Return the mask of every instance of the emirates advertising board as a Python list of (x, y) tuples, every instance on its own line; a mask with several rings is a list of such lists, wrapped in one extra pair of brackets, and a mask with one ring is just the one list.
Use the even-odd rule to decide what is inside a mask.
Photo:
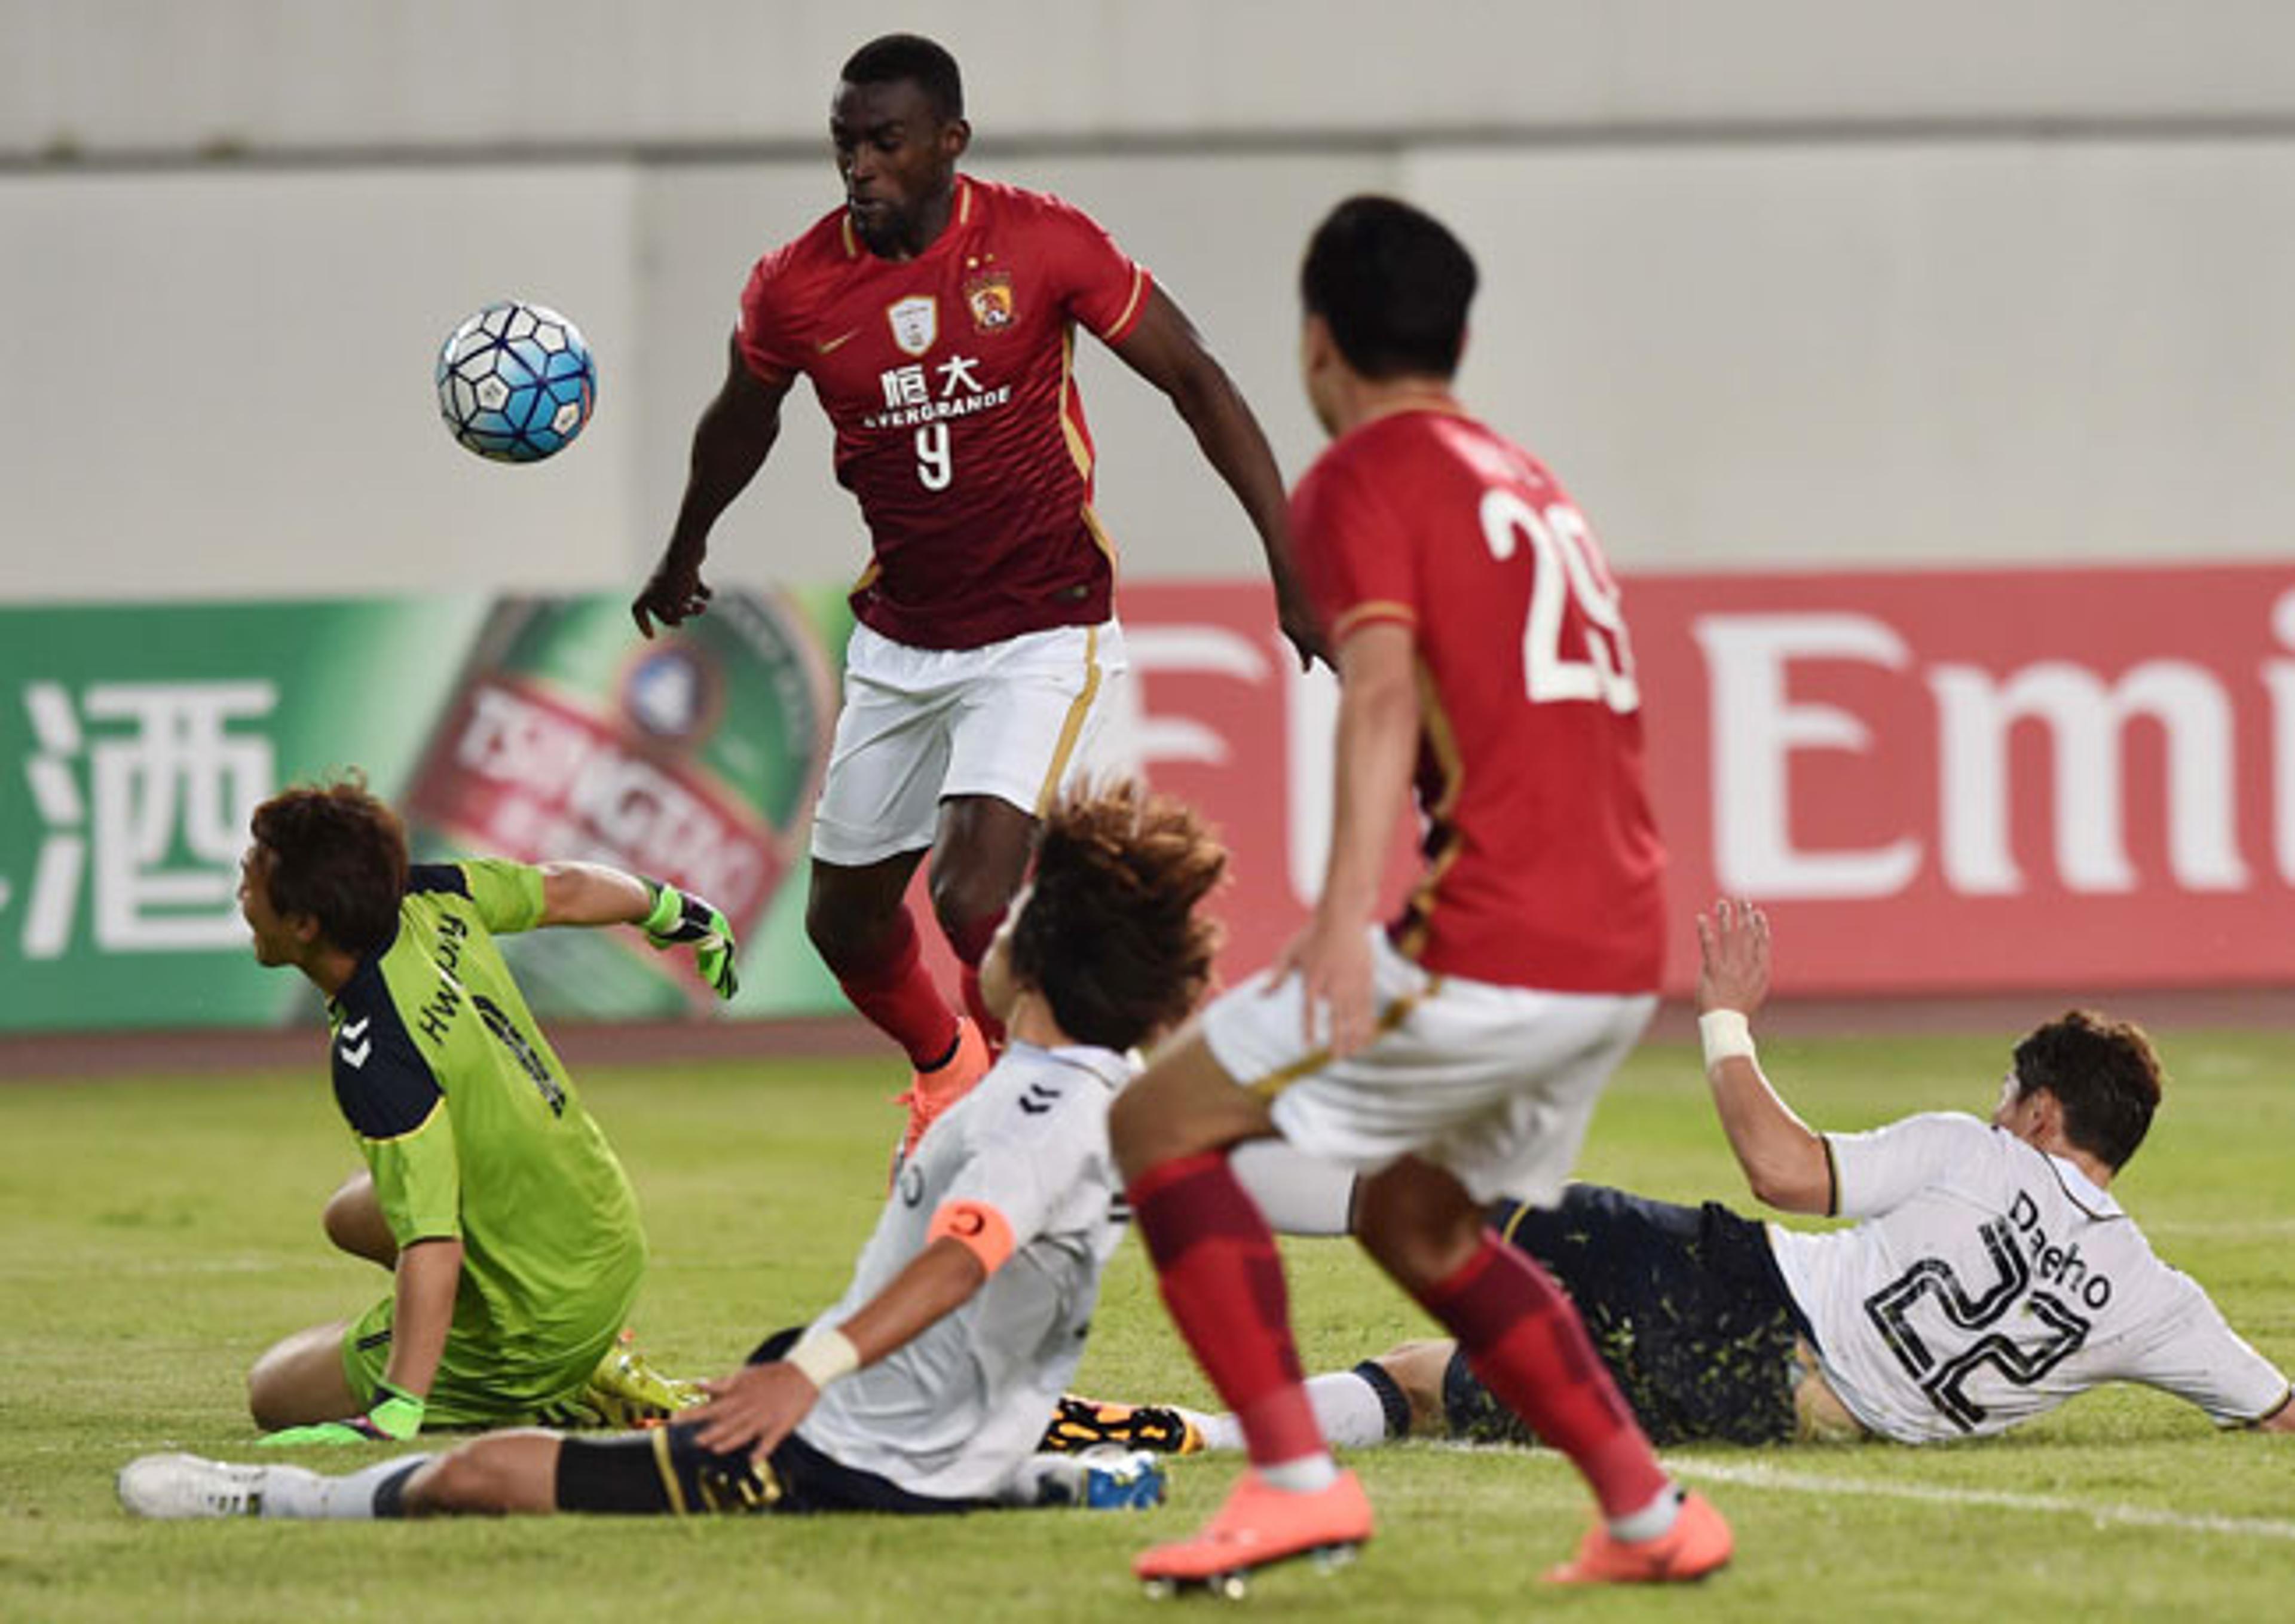
[[(1670, 991), (1694, 975), (1693, 912), (1725, 891), (1768, 905), (1787, 943), (1781, 993), (1864, 996), (2295, 985), (2295, 567), (1628, 576), (1625, 592), (1656, 813), (1672, 855)], [(0, 619), (0, 1030), (275, 1024), (311, 1008), (307, 988), (252, 964), (233, 898), (249, 812), (274, 786), (355, 765), (406, 812), (418, 853), (596, 858), (695, 886), (744, 927), (746, 975), (731, 1017), (833, 1013), (842, 1005), (802, 936), (804, 827), (835, 720), (837, 652), (851, 624), (837, 589), (721, 591), (709, 615), (660, 641), (639, 641), (619, 595), (5, 608)], [(1237, 977), (1271, 956), (1305, 914), (1327, 850), (1336, 689), (1327, 673), (1300, 673), (1256, 583), (1131, 583), (1121, 598), (1134, 681), (1119, 693), (1115, 744), (1152, 782), (1203, 807), (1233, 852), (1224, 974)], [(550, 932), (517, 943), (517, 963), (538, 1008), (560, 1019), (720, 1015), (682, 967), (625, 932)], [(1410, 870), (1407, 828), (1393, 858), (1397, 894)]]

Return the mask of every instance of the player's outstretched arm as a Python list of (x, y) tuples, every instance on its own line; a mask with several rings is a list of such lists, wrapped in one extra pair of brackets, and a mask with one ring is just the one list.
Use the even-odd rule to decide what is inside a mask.
[(1770, 939), (1767, 917), (1748, 902), (1723, 899), (1696, 922), (1702, 958), (1697, 999), (1707, 1075), (1721, 1124), (1755, 1197), (1772, 1206), (1793, 1212), (1830, 1213), (1835, 1202), (1830, 1158), (1823, 1140), (1776, 1094), (1760, 1068), (1750, 1036), (1749, 1019), (1766, 1001), (1770, 978)]
[(655, 570), (631, 606), (640, 632), (650, 639), (655, 620), (670, 628), (705, 610), (712, 591), (699, 578), (710, 529), (722, 512), (745, 489), (764, 461), (779, 435), (780, 406), (789, 389), (789, 382), (768, 383), (750, 370), (736, 339), (729, 344), (729, 370), (722, 387), (697, 423), (692, 440), (687, 484), (672, 535)]
[(699, 1424), (698, 1440), (708, 1449), (723, 1451), (744, 1449), (761, 1461), (803, 1420), (828, 1383), (886, 1357), (974, 1296), (991, 1272), (975, 1244), (945, 1236), (929, 1243), (885, 1288), (840, 1326), (815, 1328), (784, 1359), (746, 1367), (723, 1380), (702, 1383), (711, 1401), (678, 1419)]
[(1295, 571), (1289, 537), (1287, 503), (1280, 474), (1262, 430), (1246, 401), (1184, 314), (1159, 286), (1151, 290), (1146, 308), (1133, 329), (1112, 347), (1129, 367), (1166, 395), (1188, 427), (1207, 460), (1240, 502), (1259, 535), (1276, 592), (1281, 628), (1298, 653), (1303, 667), (1326, 654), (1319, 625)]
[(705, 898), (599, 863), (554, 862), (543, 865), (543, 906), (539, 926), (602, 926), (625, 924), (640, 926), (657, 951), (690, 944), (703, 978), (721, 998), (731, 998), (738, 989), (737, 943), (725, 914)]

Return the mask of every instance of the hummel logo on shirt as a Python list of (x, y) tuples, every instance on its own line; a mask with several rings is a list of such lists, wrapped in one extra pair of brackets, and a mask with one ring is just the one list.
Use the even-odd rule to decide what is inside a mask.
[(362, 1068), (372, 1048), (372, 1041), (358, 1041), (352, 1047), (354, 1041), (362, 1038), (371, 1024), (371, 1016), (354, 1023), (346, 1023), (340, 1029), (339, 1034), (344, 1043), (339, 1052), (345, 1062), (355, 1069)]

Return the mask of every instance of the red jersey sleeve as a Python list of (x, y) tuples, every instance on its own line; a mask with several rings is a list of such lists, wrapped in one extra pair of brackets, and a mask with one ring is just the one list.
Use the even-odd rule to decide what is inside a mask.
[(1419, 621), (1420, 590), (1413, 531), (1382, 490), (1362, 478), (1352, 460), (1327, 455), (1301, 485), (1293, 503), (1292, 525), (1303, 575), (1334, 647), (1359, 626), (1377, 619), (1414, 625)]
[(801, 370), (800, 354), (782, 322), (786, 303), (784, 288), (790, 251), (785, 247), (764, 257), (753, 267), (740, 298), (736, 334), (740, 351), (750, 371), (764, 383), (788, 383)]
[(1129, 257), (1098, 224), (1082, 211), (1055, 197), (1042, 196), (1035, 244), (1064, 310), (1106, 344), (1117, 343), (1133, 329), (1145, 309), (1154, 282), (1146, 268)]

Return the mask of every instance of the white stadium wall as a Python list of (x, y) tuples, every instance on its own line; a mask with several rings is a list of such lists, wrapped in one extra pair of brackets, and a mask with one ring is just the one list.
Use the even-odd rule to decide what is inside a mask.
[[(613, 588), (633, 583), (669, 522), (692, 417), (716, 381), (733, 300), (749, 258), (834, 201), (818, 129), (836, 61), (880, 26), (937, 28), (967, 62), (984, 171), (1060, 189), (1097, 213), (1180, 298), (1258, 405), (1288, 469), (1318, 443), (1293, 381), (1292, 276), (1303, 229), (1347, 190), (1396, 189), (1452, 218), (1485, 266), (1466, 388), (1482, 411), (1551, 456), (1629, 568), (2275, 556), (2295, 530), (2283, 448), (2295, 365), (2295, 7), (2095, 4), (1834, 7), (1814, 0), (1590, 4), (983, 4), (923, 18), (886, 6), (692, 0), (684, 4), (160, 4), (0, 2), (0, 600), (264, 596), (440, 586)], [(431, 348), (467, 308), (513, 292), (556, 303), (584, 326), (602, 365), (601, 410), (579, 447), (543, 468), (498, 469), (452, 448), (428, 406)], [(1103, 453), (1101, 503), (1135, 575), (1190, 576), (1251, 569), (1249, 535), (1161, 400), (1087, 344), (1082, 384)], [(721, 530), (724, 568), (802, 581), (849, 574), (863, 547), (811, 403), (798, 399), (776, 461)]]

